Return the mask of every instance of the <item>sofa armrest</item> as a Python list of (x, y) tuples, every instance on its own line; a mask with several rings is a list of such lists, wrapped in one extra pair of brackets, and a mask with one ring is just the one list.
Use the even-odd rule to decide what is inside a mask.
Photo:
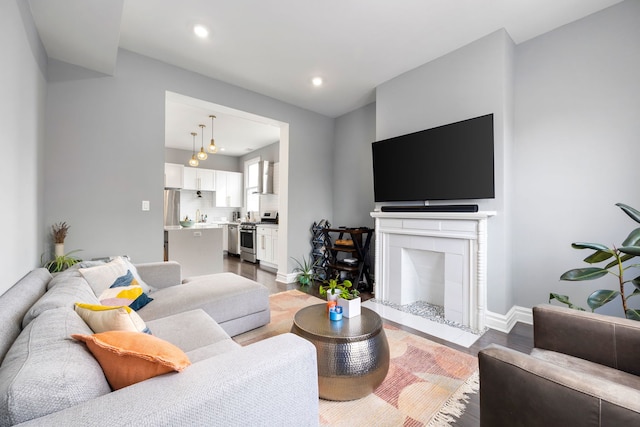
[(140, 277), (149, 285), (156, 288), (164, 288), (181, 284), (181, 268), (180, 264), (174, 261), (169, 261), (165, 262), (154, 262), (138, 264), (135, 265)]
[(170, 373), (129, 386), (101, 397), (47, 416), (32, 420), (23, 425), (97, 426), (102, 425), (133, 426), (185, 426), (196, 425), (221, 426), (317, 426), (319, 422), (319, 409), (316, 352), (314, 345), (299, 337), (288, 333), (277, 336), (195, 363), (180, 373)]
[(479, 352), (480, 392), (480, 414), (481, 426), (499, 426), (503, 425), (561, 427), (572, 426), (640, 425), (640, 390), (558, 366), (523, 353), (496, 345), (491, 345)]
[(640, 346), (640, 322), (636, 321), (550, 305), (541, 305), (533, 308), (534, 330), (534, 347), (574, 356), (636, 375), (640, 375), (640, 365), (637, 361), (637, 350)]

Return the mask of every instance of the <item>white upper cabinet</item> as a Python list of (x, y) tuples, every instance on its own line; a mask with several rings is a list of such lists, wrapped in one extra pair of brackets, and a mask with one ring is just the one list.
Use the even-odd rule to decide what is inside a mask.
[(164, 188), (183, 188), (183, 172), (184, 166), (181, 164), (165, 163), (164, 182)]
[(184, 167), (184, 189), (192, 190), (215, 191), (215, 170), (188, 167)]
[(216, 207), (243, 207), (243, 173), (215, 170), (216, 198)]

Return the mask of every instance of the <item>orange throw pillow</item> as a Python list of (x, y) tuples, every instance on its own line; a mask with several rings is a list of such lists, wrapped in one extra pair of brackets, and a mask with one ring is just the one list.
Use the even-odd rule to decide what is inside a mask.
[(140, 332), (124, 331), (110, 331), (91, 335), (73, 334), (72, 338), (84, 342), (101, 366), (106, 378), (112, 389), (116, 390), (159, 375), (174, 371), (179, 372), (191, 364), (186, 354), (180, 349), (174, 345), (157, 337)]

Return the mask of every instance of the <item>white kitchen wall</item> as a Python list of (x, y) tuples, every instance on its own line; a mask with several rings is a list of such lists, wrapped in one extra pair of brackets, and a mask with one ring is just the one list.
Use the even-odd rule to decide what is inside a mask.
[(191, 220), (195, 220), (195, 216), (198, 209), (202, 215), (208, 215), (208, 222), (219, 221), (232, 221), (232, 213), (241, 209), (231, 208), (215, 207), (215, 192), (207, 191), (201, 191), (201, 197), (198, 197), (197, 192), (192, 190), (180, 190), (181, 195), (180, 218), (183, 219), (187, 214)]

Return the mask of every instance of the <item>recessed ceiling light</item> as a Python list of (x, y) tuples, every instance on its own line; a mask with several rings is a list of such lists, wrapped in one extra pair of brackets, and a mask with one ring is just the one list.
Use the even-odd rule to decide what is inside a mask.
[(208, 36), (209, 32), (207, 28), (205, 26), (201, 25), (197, 25), (195, 26), (194, 27), (194, 32), (197, 36), (201, 38), (205, 38)]
[(314, 86), (318, 87), (322, 85), (323, 83), (323, 79), (320, 77), (313, 77), (311, 81)]
[(221, 146), (220, 151), (225, 151), (226, 150), (223, 146), (222, 148)]

